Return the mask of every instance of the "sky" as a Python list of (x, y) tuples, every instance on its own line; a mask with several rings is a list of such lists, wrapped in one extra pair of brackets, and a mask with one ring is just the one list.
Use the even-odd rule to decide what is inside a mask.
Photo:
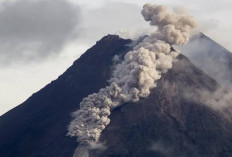
[(232, 20), (229, 19), (232, 15), (232, 0), (143, 0), (0, 0), (0, 116), (4, 113), (25, 101), (26, 99), (62, 74), (77, 58), (104, 36), (108, 34), (118, 34), (125, 38), (134, 38), (138, 36), (142, 33), (152, 31), (148, 23), (145, 22), (140, 14), (143, 4), (148, 3), (153, 3), (166, 5), (171, 8), (180, 10), (186, 12), (186, 10), (198, 20), (198, 27), (195, 31), (201, 31), (220, 44), (232, 52)]

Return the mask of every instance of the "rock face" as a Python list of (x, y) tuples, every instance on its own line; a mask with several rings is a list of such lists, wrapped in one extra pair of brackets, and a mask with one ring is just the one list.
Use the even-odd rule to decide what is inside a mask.
[[(219, 86), (216, 81), (197, 68), (184, 56), (180, 54), (172, 69), (162, 76), (157, 85), (152, 91), (150, 96), (136, 103), (127, 103), (115, 109), (110, 116), (111, 122), (103, 132), (100, 141), (106, 145), (105, 149), (94, 149), (90, 151), (90, 156), (97, 157), (186, 157), (232, 157), (232, 135), (231, 131), (232, 127), (231, 122), (219, 113), (206, 106), (188, 98), (185, 95), (185, 88), (202, 88), (212, 93)], [(132, 42), (129, 40), (125, 40), (113, 35), (108, 35), (100, 40), (97, 44), (80, 57), (65, 73), (38, 92), (34, 94), (22, 104), (0, 117), (0, 157), (72, 157), (74, 151), (77, 146), (76, 139), (66, 136), (67, 130), (67, 126), (71, 119), (70, 114), (77, 109), (81, 100), (88, 95), (96, 92), (107, 85), (107, 81), (110, 77), (113, 57), (117, 54), (122, 56), (131, 49), (128, 45)]]

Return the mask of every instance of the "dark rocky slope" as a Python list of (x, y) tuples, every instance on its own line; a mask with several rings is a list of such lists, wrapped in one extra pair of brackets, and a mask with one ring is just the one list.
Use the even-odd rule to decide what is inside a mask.
[[(192, 100), (186, 99), (184, 93), (184, 89), (188, 87), (198, 88), (202, 88), (209, 91), (214, 91), (219, 85), (211, 78), (192, 64), (186, 57), (180, 55), (178, 60), (172, 69), (166, 74), (162, 78), (157, 84), (157, 88), (153, 89), (150, 96), (136, 103), (129, 103), (117, 108), (112, 112), (110, 125), (104, 130), (101, 137), (101, 141), (106, 143), (107, 149), (101, 151), (97, 150), (91, 150), (91, 156), (110, 157), (176, 157), (174, 156), (183, 157), (187, 156), (192, 157), (232, 157), (232, 150), (231, 123), (218, 113), (207, 107)], [(32, 95), (29, 99), (19, 106), (0, 117), (0, 157), (71, 157), (77, 145), (76, 139), (65, 136), (67, 132), (67, 125), (71, 119), (70, 113), (76, 110), (81, 100), (90, 93), (97, 92), (101, 88), (106, 86), (111, 73), (112, 57), (117, 54), (124, 54), (131, 48), (127, 46), (131, 41), (121, 39), (117, 36), (108, 35), (101, 40), (84, 54), (62, 75), (57, 79), (38, 92)]]
[(195, 89), (204, 89), (212, 92), (219, 86), (216, 82), (193, 65), (191, 63), (186, 57), (180, 55), (178, 62), (175, 63), (173, 69), (163, 76), (155, 89), (153, 89), (150, 96), (136, 103), (128, 103), (116, 109), (111, 116), (111, 123), (103, 132), (101, 140), (107, 147), (107, 149), (103, 151), (92, 151), (94, 157), (150, 157), (232, 157), (232, 143), (231, 122), (227, 121), (221, 114), (214, 111), (205, 105), (190, 99), (185, 96), (186, 88)]
[(113, 56), (117, 54), (124, 53), (130, 48), (126, 46), (132, 41), (120, 39), (118, 36), (112, 36), (110, 35), (105, 37), (83, 55), (63, 74), (56, 80), (52, 82), (38, 92), (34, 94), (26, 101), (17, 107), (0, 117), (0, 157), (71, 157), (77, 144), (76, 143), (76, 139), (66, 136), (67, 132), (67, 126), (71, 119), (70, 114), (77, 109), (81, 99), (94, 92), (98, 92), (100, 88), (106, 86), (108, 78), (109, 79)]

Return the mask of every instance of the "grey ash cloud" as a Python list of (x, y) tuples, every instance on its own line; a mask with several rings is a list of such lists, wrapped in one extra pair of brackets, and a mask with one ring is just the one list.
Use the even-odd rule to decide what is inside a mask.
[(41, 58), (45, 58), (53, 54), (59, 53), (60, 51), (67, 42), (73, 39), (77, 36), (77, 29), (79, 22), (79, 8), (71, 3), (65, 0), (58, 0), (54, 1), (48, 0), (18, 0), (16, 1), (5, 1), (1, 3), (0, 16), (0, 66), (4, 65), (8, 65), (13, 62), (24, 61), (29, 61), (40, 60)]

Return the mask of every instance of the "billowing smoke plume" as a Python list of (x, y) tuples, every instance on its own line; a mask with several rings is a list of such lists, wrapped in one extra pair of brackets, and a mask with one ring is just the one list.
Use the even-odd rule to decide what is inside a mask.
[(155, 87), (157, 82), (161, 77), (162, 73), (166, 73), (168, 69), (172, 68), (172, 64), (178, 54), (177, 52), (171, 51), (171, 45), (176, 44), (182, 45), (188, 42), (190, 30), (195, 26), (195, 22), (194, 18), (190, 16), (178, 15), (169, 12), (168, 8), (164, 6), (147, 4), (143, 6), (142, 14), (147, 22), (149, 20), (151, 25), (158, 26), (158, 31), (145, 38), (141, 43), (134, 47), (133, 51), (128, 52), (124, 57), (123, 61), (115, 66), (109, 86), (102, 89), (97, 93), (92, 94), (85, 98), (83, 100), (80, 104), (80, 109), (73, 114), (74, 119), (70, 124), (68, 128), (68, 135), (77, 137), (78, 141), (83, 146), (89, 146), (98, 141), (102, 131), (110, 122), (109, 115), (111, 114), (111, 110), (120, 105), (127, 102), (137, 102), (141, 98), (147, 97), (150, 93), (150, 90)]
[(158, 26), (158, 31), (155, 35), (160, 37), (157, 37), (172, 45), (173, 44), (182, 45), (187, 43), (189, 39), (191, 29), (195, 27), (196, 23), (193, 17), (188, 15), (184, 16), (185, 15), (177, 15), (169, 12), (168, 8), (166, 6), (147, 4), (145, 4), (141, 14), (144, 16), (145, 21), (150, 21), (150, 24)]

